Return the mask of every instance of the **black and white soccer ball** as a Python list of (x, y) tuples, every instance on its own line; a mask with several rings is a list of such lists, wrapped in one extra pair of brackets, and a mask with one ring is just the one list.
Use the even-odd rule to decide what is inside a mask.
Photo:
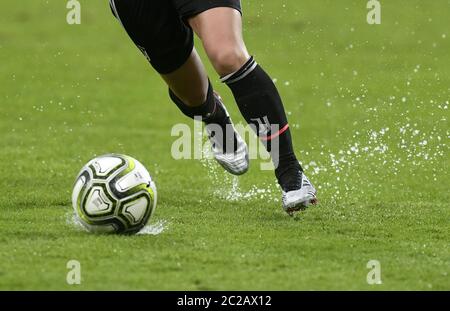
[(157, 193), (155, 184), (146, 168), (137, 160), (129, 156), (116, 154), (107, 154), (93, 159), (84, 166), (76, 179), (72, 195), (72, 202), (78, 222), (82, 224), (88, 231), (98, 233), (115, 233), (134, 234), (141, 230), (147, 223), (151, 217), (156, 207)]

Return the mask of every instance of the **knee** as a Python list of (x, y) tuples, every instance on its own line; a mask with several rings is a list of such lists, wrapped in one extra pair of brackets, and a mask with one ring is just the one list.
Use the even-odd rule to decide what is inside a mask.
[(208, 52), (208, 55), (215, 69), (220, 76), (224, 76), (234, 72), (240, 69), (245, 63), (249, 57), (248, 52), (242, 49), (233, 47), (224, 48), (219, 46), (213, 49)]

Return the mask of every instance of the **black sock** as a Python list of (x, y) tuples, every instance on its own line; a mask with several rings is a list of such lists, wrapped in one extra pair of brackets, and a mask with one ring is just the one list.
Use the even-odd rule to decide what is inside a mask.
[(214, 125), (220, 127), (220, 136), (223, 134), (219, 148), (226, 151), (236, 151), (237, 144), (235, 136), (227, 137), (227, 129), (232, 124), (229, 116), (223, 106), (219, 101), (214, 94), (213, 87), (209, 81), (209, 84), (206, 101), (201, 106), (192, 107), (185, 105), (181, 99), (177, 97), (175, 93), (169, 88), (169, 94), (172, 101), (176, 104), (183, 114), (193, 119), (197, 117), (213, 130), (212, 131), (212, 135), (219, 135), (214, 129)]
[[(234, 96), (241, 113), (247, 122), (255, 128), (258, 135), (270, 153), (275, 167), (275, 174), (281, 186), (285, 188), (291, 187), (287, 184), (292, 184), (290, 175), (295, 175), (295, 171), (303, 171), (297, 159), (293, 150), (291, 135), (287, 119), (280, 96), (272, 80), (268, 75), (256, 62), (252, 56), (245, 65), (240, 70), (221, 79), (225, 83), (229, 86)], [(273, 125), (278, 125), (278, 129), (273, 127)], [(272, 147), (278, 145), (278, 150)]]

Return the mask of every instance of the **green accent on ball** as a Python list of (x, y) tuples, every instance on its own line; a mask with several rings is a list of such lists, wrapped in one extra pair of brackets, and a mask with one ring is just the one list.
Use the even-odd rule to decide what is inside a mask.
[(153, 188), (147, 185), (145, 187), (146, 189), (149, 193), (151, 197), (152, 201), (153, 204), (153, 200), (155, 199), (155, 196)]
[(108, 157), (112, 157), (119, 158), (121, 161), (121, 163), (117, 165), (105, 176), (101, 176), (96, 174), (96, 172), (95, 168), (92, 164), (88, 166), (91, 169), (93, 176), (94, 179), (106, 180), (107, 179), (113, 174), (123, 167), (126, 163), (129, 157), (117, 154), (108, 154), (98, 157), (99, 158)]

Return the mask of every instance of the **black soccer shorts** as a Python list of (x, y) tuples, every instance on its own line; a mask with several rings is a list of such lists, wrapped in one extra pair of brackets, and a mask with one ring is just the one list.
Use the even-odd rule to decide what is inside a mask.
[(186, 62), (192, 51), (194, 42), (192, 29), (185, 23), (186, 19), (209, 9), (217, 7), (231, 7), (241, 12), (240, 0), (110, 0), (110, 6), (114, 15), (121, 23), (132, 40), (146, 57), (154, 68), (161, 74), (167, 74), (172, 72), (179, 68)]

